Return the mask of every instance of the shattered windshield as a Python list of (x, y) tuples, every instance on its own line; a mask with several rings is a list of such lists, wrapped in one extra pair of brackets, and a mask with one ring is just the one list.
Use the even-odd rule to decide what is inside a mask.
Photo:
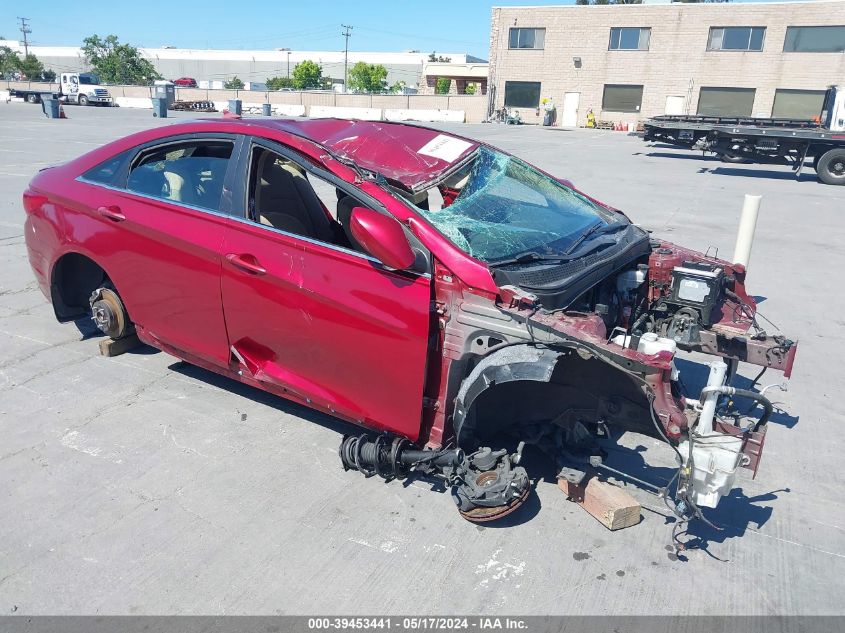
[(517, 159), (481, 146), (474, 160), (461, 172), (450, 177), (437, 188), (442, 204), (430, 204), (428, 200), (418, 206), (419, 212), (457, 246), (472, 256), (490, 263), (510, 259), (525, 253), (535, 253), (540, 256), (565, 255), (585, 233), (608, 225), (605, 216), (594, 203)]

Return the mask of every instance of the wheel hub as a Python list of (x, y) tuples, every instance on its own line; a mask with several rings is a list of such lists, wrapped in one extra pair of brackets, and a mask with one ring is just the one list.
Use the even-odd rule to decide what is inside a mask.
[(107, 288), (100, 288), (93, 293), (90, 299), (92, 321), (101, 332), (114, 339), (120, 338), (126, 334), (128, 318), (121, 300), (115, 292)]

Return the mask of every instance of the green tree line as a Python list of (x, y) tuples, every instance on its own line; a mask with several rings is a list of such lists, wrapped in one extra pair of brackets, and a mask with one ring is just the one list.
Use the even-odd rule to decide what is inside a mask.
[(34, 55), (30, 53), (22, 57), (16, 52), (6, 45), (0, 45), (0, 77), (5, 78), (11, 78), (18, 74), (24, 79), (32, 81), (54, 82), (57, 73), (49, 69), (45, 69), (41, 61)]

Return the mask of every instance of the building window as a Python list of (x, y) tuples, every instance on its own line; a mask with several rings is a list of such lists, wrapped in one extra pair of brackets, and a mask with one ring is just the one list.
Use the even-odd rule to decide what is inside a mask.
[(825, 90), (776, 89), (772, 116), (779, 118), (810, 119), (820, 116), (826, 92)]
[(610, 37), (609, 50), (649, 50), (651, 28), (644, 28), (612, 27), (610, 31)]
[(604, 88), (602, 106), (602, 111), (625, 112), (639, 112), (641, 108), (643, 89), (643, 85), (632, 85), (606, 84)]
[(535, 108), (539, 107), (541, 87), (541, 82), (506, 81), (504, 103), (505, 107), (526, 108)]
[(755, 88), (720, 87), (701, 87), (697, 113), (706, 116), (751, 116), (755, 97)]
[(784, 52), (845, 52), (845, 26), (803, 26), (797, 27), (789, 26), (787, 30), (784, 45)]
[(764, 27), (711, 27), (708, 42), (707, 50), (716, 51), (762, 51), (766, 28)]
[(544, 49), (545, 32), (546, 28), (510, 28), (509, 35), (509, 48), (514, 49), (535, 49), (540, 50)]

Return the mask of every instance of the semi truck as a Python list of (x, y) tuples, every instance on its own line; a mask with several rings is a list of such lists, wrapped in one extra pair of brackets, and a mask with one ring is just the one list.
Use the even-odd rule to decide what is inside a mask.
[(824, 184), (845, 185), (845, 86), (830, 86), (826, 92), (821, 111), (816, 118), (808, 120), (798, 119), (715, 117), (657, 117), (644, 123), (644, 140), (666, 142), (714, 153), (726, 162), (741, 163), (773, 163), (790, 165), (798, 176), (806, 165), (811, 164)]
[(11, 88), (8, 96), (22, 98), (29, 103), (35, 104), (40, 103), (45, 94), (64, 103), (76, 104), (84, 106), (89, 105), (113, 105), (114, 101), (108, 90), (100, 85), (99, 77), (94, 73), (61, 73), (58, 92), (52, 92), (40, 90)]

